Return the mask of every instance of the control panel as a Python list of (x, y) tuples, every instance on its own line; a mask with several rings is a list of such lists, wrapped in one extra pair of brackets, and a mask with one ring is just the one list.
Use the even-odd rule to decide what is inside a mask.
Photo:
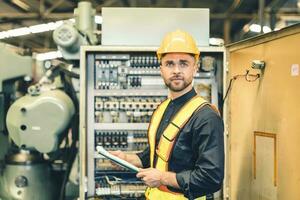
[[(135, 153), (143, 151), (148, 146), (147, 130), (151, 117), (154, 111), (161, 102), (167, 98), (168, 94), (168, 90), (160, 76), (160, 64), (155, 54), (156, 48), (149, 47), (116, 47), (101, 46), (97, 47), (84, 47), (81, 63), (81, 101), (83, 106), (81, 106), (81, 128), (82, 132), (80, 140), (80, 151), (82, 168), (87, 170), (81, 171), (81, 179), (86, 180), (85, 187), (81, 189), (81, 196), (88, 197), (98, 197), (102, 199), (144, 199), (144, 192), (146, 187), (143, 182), (135, 178), (135, 173), (116, 166), (96, 152), (96, 147), (101, 146), (108, 150), (120, 150), (129, 153)], [(224, 52), (223, 48), (217, 47), (206, 47), (204, 50), (200, 48), (201, 54), (198, 65), (198, 71), (195, 77), (194, 83), (194, 87), (198, 94), (217, 106), (222, 104), (219, 100), (222, 95), (222, 88), (221, 88), (224, 59)]]
[(148, 123), (153, 112), (156, 108), (165, 98), (165, 96), (149, 97), (145, 96), (123, 97), (112, 96), (110, 97), (105, 97), (95, 96), (95, 123)]

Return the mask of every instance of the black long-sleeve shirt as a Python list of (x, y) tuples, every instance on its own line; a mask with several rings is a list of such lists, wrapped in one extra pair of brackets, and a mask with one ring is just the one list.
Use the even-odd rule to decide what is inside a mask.
[[(179, 190), (174, 188), (169, 187), (170, 190), (183, 193), (187, 198), (192, 199), (218, 191), (221, 187), (224, 175), (224, 142), (223, 135), (224, 129), (221, 117), (208, 105), (206, 105), (194, 113), (186, 125), (182, 129), (178, 135), (169, 162), (169, 171), (176, 173), (176, 178), (180, 188)], [(156, 148), (163, 132), (169, 123), (182, 106), (193, 97), (197, 95), (193, 88), (191, 91), (171, 101), (166, 109), (159, 126), (156, 136)], [(150, 150), (149, 145), (144, 151), (138, 154), (138, 155), (142, 162), (144, 168), (150, 167)], [(154, 156), (154, 164), (156, 163), (157, 155)]]

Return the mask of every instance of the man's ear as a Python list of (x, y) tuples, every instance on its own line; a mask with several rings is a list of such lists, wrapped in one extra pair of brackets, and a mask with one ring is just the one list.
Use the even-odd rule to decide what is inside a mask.
[(195, 76), (198, 70), (198, 62), (200, 61), (195, 61), (194, 67), (194, 71), (193, 75)]
[(161, 72), (162, 68), (161, 63), (159, 67), (160, 71), (160, 76), (162, 76), (162, 70)]

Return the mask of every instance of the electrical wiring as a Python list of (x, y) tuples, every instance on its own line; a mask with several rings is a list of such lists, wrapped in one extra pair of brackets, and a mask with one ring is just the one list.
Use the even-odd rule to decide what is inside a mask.
[(60, 200), (64, 200), (65, 198), (64, 193), (65, 195), (65, 190), (71, 170), (73, 164), (76, 158), (77, 153), (78, 151), (77, 144), (79, 133), (79, 126), (78, 128), (79, 120), (79, 103), (76, 94), (76, 92), (72, 84), (71, 79), (71, 78), (75, 76), (69, 73), (64, 73), (67, 71), (61, 71), (61, 79), (64, 84), (64, 89), (66, 93), (70, 96), (75, 106), (76, 111), (71, 124), (72, 134), (72, 143), (70, 147), (69, 148), (69, 154), (67, 158), (67, 168), (64, 175), (62, 184), (60, 189), (59, 198)]
[(227, 89), (225, 95), (223, 99), (223, 105), (225, 101), (229, 94), (229, 92), (230, 92), (234, 81), (238, 79), (239, 78), (246, 78), (244, 79), (248, 82), (253, 82), (260, 78), (260, 74), (259, 73), (257, 74), (250, 74), (248, 69), (247, 71), (246, 69), (246, 73), (244, 74), (236, 75), (231, 78)]

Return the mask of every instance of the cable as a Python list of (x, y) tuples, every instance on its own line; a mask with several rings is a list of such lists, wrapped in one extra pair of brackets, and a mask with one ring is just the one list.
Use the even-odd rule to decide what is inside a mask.
[(60, 195), (59, 199), (62, 200), (66, 199), (65, 198), (64, 196), (65, 194), (65, 187), (68, 181), (69, 176), (71, 171), (72, 165), (76, 157), (77, 152), (77, 148), (76, 145), (77, 141), (72, 141), (72, 143), (70, 149), (70, 153), (69, 157), (67, 161), (67, 168), (63, 178), (62, 187), (61, 185)]
[(228, 94), (229, 94), (230, 89), (231, 91), (232, 84), (235, 79), (233, 78), (231, 78), (229, 84), (228, 88), (227, 88), (225, 96), (223, 100), (224, 103), (226, 99)]
[(91, 44), (92, 46), (92, 43), (88, 35), (79, 30), (77, 30), (80, 35), (86, 39), (90, 46)]
[(77, 147), (77, 143), (79, 134), (79, 104), (76, 93), (71, 81), (71, 77), (67, 76), (70, 75), (64, 72), (66, 71), (62, 71), (61, 74), (61, 79), (64, 84), (64, 88), (66, 93), (69, 95), (73, 102), (75, 107), (75, 114), (74, 114), (71, 126), (72, 132), (72, 143), (70, 149), (69, 147), (70, 151), (67, 161), (67, 168), (64, 175), (61, 187), (60, 193), (59, 200), (64, 200), (65, 198), (65, 188), (68, 181), (69, 176), (78, 151)]
[(225, 95), (223, 99), (223, 105), (228, 95), (231, 90), (233, 84), (233, 80), (234, 81), (239, 78), (244, 77), (247, 82), (253, 82), (257, 80), (259, 77), (260, 79), (260, 74), (249, 74), (249, 70), (246, 70), (246, 73), (241, 75), (236, 75), (231, 78), (227, 89)]
[(60, 71), (73, 78), (79, 79), (80, 77), (80, 75), (67, 69), (66, 70), (65, 64), (61, 64), (63, 63), (59, 64), (58, 66), (60, 70)]

